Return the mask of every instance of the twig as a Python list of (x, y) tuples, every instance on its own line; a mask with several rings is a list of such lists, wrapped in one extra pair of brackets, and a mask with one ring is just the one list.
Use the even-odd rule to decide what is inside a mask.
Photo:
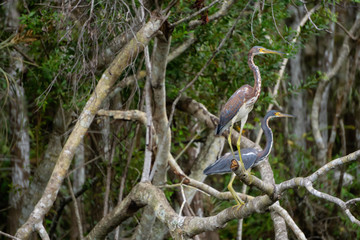
[(75, 214), (78, 226), (79, 233), (80, 239), (83, 239), (83, 234), (82, 223), (78, 206), (76, 198), (73, 191), (71, 182), (69, 177), (67, 177), (68, 185), (71, 196), (74, 204)]
[(179, 0), (172, 0), (167, 6), (164, 10), (161, 11), (162, 14), (167, 14), (170, 10), (178, 1)]
[(186, 203), (186, 198), (183, 187), (183, 182), (185, 178), (183, 178), (180, 184), (181, 193), (183, 201), (179, 210), (179, 216), (182, 216), (182, 212), (184, 207)]
[(215, 0), (215, 1), (211, 3), (207, 6), (206, 6), (194, 13), (190, 15), (189, 16), (177, 21), (177, 22), (174, 23), (169, 26), (174, 27), (175, 27), (180, 24), (191, 19), (196, 16), (205, 11), (220, 1), (221, 0)]
[(360, 198), (356, 198), (349, 200), (346, 202), (345, 203), (346, 205), (350, 205), (355, 204), (358, 202), (360, 202)]
[(204, 129), (204, 128), (202, 129), (197, 133), (195, 135), (181, 151), (176, 157), (175, 160), (176, 162), (188, 148), (195, 140), (201, 133)]
[[(52, 236), (51, 238), (54, 238), (53, 234), (54, 235), (56, 228), (58, 222), (62, 213), (62, 212), (67, 204), (68, 204), (72, 201), (72, 197), (70, 196), (63, 198), (60, 202), (59, 206), (56, 208), (56, 212), (53, 218), (52, 217), (51, 225), (49, 233), (50, 236)], [(83, 194), (84, 192), (88, 190), (90, 186), (91, 186), (99, 181), (99, 178), (96, 177), (90, 181), (90, 184), (87, 184), (83, 185), (82, 189), (75, 193), (75, 197), (77, 198)]]
[[(332, 32), (330, 30), (326, 29), (323, 28), (323, 29), (317, 27), (316, 25), (312, 20), (310, 15), (309, 14), (309, 19), (312, 24), (315, 28), (316, 29), (319, 31), (325, 31), (331, 34)], [(300, 0), (303, 4), (305, 10), (308, 14), (308, 11), (305, 1)]]
[(253, 13), (251, 17), (251, 32), (253, 39), (253, 43), (256, 39), (257, 42), (259, 40), (254, 36), (253, 27), (253, 23), (254, 17), (256, 13), (257, 9), (261, 8), (260, 7), (260, 6), (259, 2), (256, 2), (255, 4)]
[[(237, 235), (237, 236), (236, 240), (242, 240), (243, 228), (243, 223), (244, 219), (242, 218), (238, 220)], [(242, 191), (240, 191), (244, 194), (246, 194), (247, 189), (247, 185), (245, 184), (242, 185)]]
[(3, 235), (9, 238), (17, 240), (21, 240), (22, 239), (13, 236), (4, 232), (0, 231), (0, 235)]
[(188, 38), (179, 46), (170, 53), (169, 54), (167, 57), (167, 62), (169, 62), (176, 58), (177, 57), (191, 46), (196, 40), (195, 36), (193, 32), (190, 32)]
[(349, 36), (352, 40), (356, 41), (358, 38), (359, 37), (356, 37), (345, 28), (340, 22), (336, 21), (335, 23)]
[(273, 0), (271, 0), (271, 8), (272, 16), (274, 24), (275, 27), (278, 33), (283, 40), (289, 44), (290, 44), (290, 42), (286, 40), (280, 32), (277, 26), (276, 20), (274, 15), (273, 4)]

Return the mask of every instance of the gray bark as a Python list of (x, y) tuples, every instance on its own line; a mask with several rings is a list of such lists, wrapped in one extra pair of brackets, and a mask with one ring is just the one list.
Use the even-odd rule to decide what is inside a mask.
[[(289, 107), (290, 105), (290, 113), (296, 117), (292, 122), (294, 123), (292, 128), (292, 132), (295, 136), (295, 144), (301, 149), (306, 149), (306, 145), (305, 138), (303, 137), (306, 132), (306, 120), (307, 113), (305, 95), (305, 91), (300, 90), (296, 94), (292, 94), (290, 100)], [(301, 65), (302, 66), (301, 58), (302, 54), (301, 48), (295, 55), (290, 60), (290, 65), (291, 83), (295, 88), (300, 87), (302, 82), (305, 80), (303, 76)], [(294, 9), (294, 22), (291, 26), (295, 27), (299, 25), (302, 18), (303, 13), (302, 8)], [(290, 169), (292, 170), (292, 174), (295, 175), (295, 169), (298, 162), (298, 153), (296, 150), (291, 153), (291, 162)]]
[[(25, 97), (25, 92), (21, 81), (21, 77), (25, 68), (22, 55), (15, 50), (10, 50), (8, 73), (10, 82), (9, 91), (10, 126), (14, 144), (11, 149), (11, 154), (12, 172), (11, 176), (12, 180), (12, 186), (9, 198), (9, 203), (11, 207), (8, 218), (9, 222), (9, 233), (14, 234), (18, 226), (18, 220), (20, 216), (23, 203), (22, 202), (22, 196), (29, 186), (30, 164), (30, 143), (28, 122), (27, 105)], [(7, 27), (15, 32), (19, 26), (19, 13), (17, 9), (18, 1), (9, 1), (5, 3), (5, 21)]]
[[(152, 69), (151, 85), (153, 93), (154, 103), (153, 123), (157, 134), (158, 144), (158, 150), (151, 176), (153, 176), (153, 183), (156, 185), (163, 185), (165, 182), (167, 162), (167, 157), (170, 151), (171, 135), (170, 129), (168, 126), (168, 120), (166, 110), (166, 99), (165, 78), (167, 59), (171, 42), (171, 38), (166, 38), (164, 35), (155, 39), (155, 43), (151, 61), (151, 71)], [(146, 207), (142, 215), (141, 221), (131, 239), (146, 239), (150, 238), (153, 226), (156, 219), (153, 208)]]
[(21, 211), (21, 215), (19, 219), (19, 223), (23, 224), (29, 216), (38, 200), (39, 200), (50, 177), (52, 171), (55, 165), (57, 159), (62, 149), (62, 141), (63, 135), (67, 130), (71, 122), (71, 118), (70, 113), (65, 112), (60, 106), (54, 118), (53, 125), (53, 131), (49, 138), (49, 140), (44, 156), (43, 160), (41, 161), (34, 174), (33, 179), (28, 189), (25, 193), (23, 197), (23, 207)]

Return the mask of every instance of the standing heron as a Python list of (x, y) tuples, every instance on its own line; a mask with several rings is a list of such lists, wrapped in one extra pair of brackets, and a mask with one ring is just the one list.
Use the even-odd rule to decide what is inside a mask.
[[(258, 99), (261, 91), (261, 77), (259, 69), (254, 63), (253, 59), (255, 55), (264, 54), (278, 54), (280, 55), (284, 53), (276, 51), (267, 49), (263, 47), (255, 46), (249, 51), (248, 58), (248, 64), (250, 68), (253, 72), (255, 81), (253, 87), (247, 84), (242, 86), (231, 96), (222, 109), (220, 115), (220, 121), (216, 129), (215, 135), (221, 135), (225, 130), (229, 128), (228, 142), (232, 153), (234, 157), (235, 157), (231, 142), (231, 131), (235, 122), (241, 121), (241, 125), (239, 137), (237, 143), (238, 155), (240, 156), (239, 163), (243, 170), (244, 168), (244, 164), (241, 156), (240, 147), (240, 143), (242, 131), (245, 124), (247, 120), (249, 112), (252, 110), (255, 103)], [(232, 188), (232, 182), (231, 180), (229, 187), (228, 185), (230, 191), (235, 192)], [(239, 205), (241, 205), (241, 201), (237, 201)], [(233, 180), (235, 177), (235, 173), (232, 177)]]
[[(271, 128), (269, 126), (269, 120), (273, 118), (288, 117), (293, 117), (292, 115), (286, 114), (273, 110), (271, 110), (266, 114), (261, 123), (261, 126), (264, 132), (266, 139), (266, 145), (264, 149), (260, 151), (254, 148), (248, 148), (242, 149), (241, 154), (242, 160), (244, 165), (244, 169), (247, 170), (251, 168), (256, 166), (270, 154), (273, 144), (273, 136)], [(207, 167), (203, 172), (205, 175), (220, 174), (231, 173), (231, 162), (234, 158), (233, 153), (227, 153), (212, 164)], [(243, 203), (243, 202), (238, 196), (232, 187), (232, 184), (236, 175), (233, 173), (232, 177), (228, 185), (228, 188), (240, 207)], [(235, 158), (238, 162), (240, 160), (238, 152), (236, 151)]]

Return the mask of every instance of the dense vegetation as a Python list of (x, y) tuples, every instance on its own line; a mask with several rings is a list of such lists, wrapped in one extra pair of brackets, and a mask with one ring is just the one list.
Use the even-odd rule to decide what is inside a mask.
[[(261, 95), (247, 121), (243, 137), (264, 146), (265, 140), (260, 131), (260, 121), (270, 107), (294, 115), (295, 119), (273, 120), (270, 124), (274, 134), (274, 145), (269, 160), (276, 184), (297, 177), (307, 177), (330, 161), (360, 150), (360, 5), (358, 1), (265, 1), (236, 2), (228, 1), (82, 1), (73, 1), (6, 1), (0, 5), (0, 59), (0, 160), (0, 231), (13, 235), (27, 219), (41, 196), (64, 146), (73, 131), (97, 85), (112, 74), (109, 69), (113, 66), (122, 70), (109, 89), (99, 108), (104, 110), (139, 111), (130, 116), (102, 114), (94, 108), (95, 117), (80, 139), (69, 170), (63, 175), (61, 188), (53, 190), (56, 200), (43, 219), (43, 224), (50, 237), (56, 239), (80, 238), (79, 233), (85, 236), (144, 179), (146, 156), (150, 157), (153, 174), (152, 184), (165, 193), (166, 199), (177, 213), (181, 207), (183, 216), (213, 216), (234, 205), (233, 201), (225, 201), (202, 191), (190, 195), (195, 186), (189, 187), (181, 174), (167, 165), (167, 153), (173, 156), (185, 174), (220, 191), (225, 191), (231, 175), (204, 177), (201, 173), (205, 167), (216, 160), (216, 156), (230, 151), (226, 140), (214, 137), (214, 119), (211, 115), (219, 116), (220, 109), (237, 88), (245, 84), (253, 85), (254, 77), (247, 65), (247, 53), (255, 45), (285, 52), (284, 56), (262, 55), (255, 58), (263, 79)], [(338, 239), (360, 239), (360, 227), (352, 222), (340, 206), (310, 193), (303, 186), (284, 191), (279, 202), (307, 238)], [(360, 197), (359, 153), (353, 161), (339, 166), (320, 177), (314, 184), (314, 188), (345, 201)], [(161, 220), (149, 219), (154, 213), (146, 207), (132, 214), (126, 221), (122, 221), (118, 232), (109, 233), (108, 238), (167, 239), (175, 236)], [(272, 209), (246, 216), (242, 225), (242, 237), (252, 239), (269, 239), (280, 238), (274, 232), (277, 224)], [(144, 25), (158, 17), (161, 21), (161, 26), (124, 66), (114, 60), (117, 55), (122, 56), (137, 32), (141, 32)], [(195, 237), (203, 239), (233, 239), (239, 236), (239, 220), (235, 219), (213, 232), (200, 231)], [(345, 204), (355, 218), (360, 219), (359, 200)], [(166, 116), (162, 119), (158, 90), (164, 86)], [(254, 197), (266, 194), (255, 186), (246, 189), (246, 194)], [(291, 239), (298, 238), (289, 224), (285, 234)], [(238, 192), (244, 191), (238, 178), (233, 185)], [(199, 112), (191, 111), (192, 104), (205, 107)], [(190, 15), (210, 4), (214, 5), (190, 18)], [(259, 178), (263, 178), (263, 172), (257, 168), (252, 171)], [(184, 191), (191, 200), (182, 207)], [(74, 192), (78, 199), (75, 207), (72, 200)], [(169, 134), (166, 128), (167, 118), (170, 122)], [(158, 79), (164, 80), (160, 85), (153, 84)], [(167, 66), (161, 73), (162, 61)], [(170, 143), (168, 151), (163, 139)]]

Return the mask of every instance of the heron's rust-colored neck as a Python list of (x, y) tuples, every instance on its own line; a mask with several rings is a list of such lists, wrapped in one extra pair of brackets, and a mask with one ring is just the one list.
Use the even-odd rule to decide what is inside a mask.
[(249, 68), (253, 71), (255, 83), (254, 81), (254, 98), (255, 96), (257, 100), (259, 96), (261, 91), (261, 77), (259, 69), (254, 63), (253, 58), (254, 58), (254, 54), (253, 53), (249, 53), (248, 56), (248, 62)]

